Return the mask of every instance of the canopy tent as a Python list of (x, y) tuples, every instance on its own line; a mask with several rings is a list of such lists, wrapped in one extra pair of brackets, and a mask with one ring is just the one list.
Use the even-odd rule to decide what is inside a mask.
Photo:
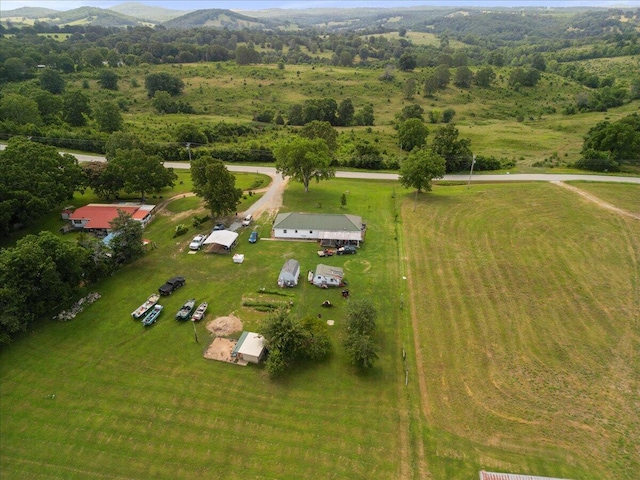
[(220, 230), (218, 231), (213, 231), (207, 238), (203, 243), (206, 245), (211, 245), (211, 248), (207, 251), (220, 251), (219, 247), (222, 247), (223, 251), (228, 251), (232, 249), (235, 245), (237, 241), (239, 235), (235, 232), (227, 230)]

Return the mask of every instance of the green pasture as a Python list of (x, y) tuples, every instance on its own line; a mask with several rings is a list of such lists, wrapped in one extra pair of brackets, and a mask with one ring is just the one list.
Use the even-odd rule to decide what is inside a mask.
[[(349, 189), (346, 211), (360, 214), (371, 223), (366, 246), (354, 257), (331, 257), (324, 262), (344, 266), (353, 296), (375, 297), (381, 318), (377, 339), (383, 347), (377, 367), (367, 374), (359, 374), (348, 363), (339, 345), (343, 330), (344, 302), (338, 290), (322, 291), (304, 282), (305, 272), (318, 264), (316, 243), (279, 242), (268, 240), (270, 225), (266, 218), (255, 224), (264, 238), (254, 245), (248, 244), (248, 230), (243, 231), (236, 251), (246, 255), (244, 264), (234, 264), (229, 255), (188, 254), (189, 235), (172, 239), (176, 221), (169, 215), (159, 215), (144, 233), (157, 245), (143, 259), (95, 287), (103, 297), (72, 321), (63, 324), (46, 319), (1, 352), (0, 433), (2, 440), (0, 463), (4, 478), (152, 478), (184, 478), (249, 476), (259, 478), (304, 478), (313, 464), (315, 475), (326, 478), (398, 478), (401, 462), (408, 462), (408, 450), (401, 456), (399, 397), (400, 370), (398, 338), (398, 304), (391, 292), (398, 287), (396, 241), (394, 235), (394, 184), (375, 183), (376, 195), (369, 194), (374, 184), (337, 181), (314, 186), (308, 195), (295, 183), (286, 194), (285, 204), (294, 210), (313, 209), (318, 202), (327, 210), (340, 211), (340, 194)], [(330, 331), (335, 350), (331, 357), (318, 365), (299, 365), (285, 380), (272, 382), (262, 367), (242, 367), (203, 359), (203, 352), (211, 338), (202, 322), (196, 326), (197, 344), (191, 323), (177, 323), (172, 317), (187, 298), (210, 302), (207, 320), (232, 313), (243, 319), (246, 329), (259, 330), (265, 314), (241, 307), (243, 299), (270, 298), (258, 292), (262, 288), (273, 289), (283, 262), (292, 256), (300, 261), (304, 270), (299, 287), (291, 290), (294, 316), (322, 314), (337, 321)], [(166, 307), (157, 324), (146, 329), (129, 314), (169, 276), (184, 274), (188, 285), (160, 302)], [(336, 305), (330, 312), (319, 306), (326, 298)], [(390, 295), (375, 295), (384, 290)]]
[[(446, 480), (476, 478), (480, 468), (587, 480), (632, 479), (640, 467), (637, 452), (640, 428), (633, 396), (639, 387), (640, 224), (589, 203), (574, 193), (547, 183), (434, 187), (433, 193), (416, 196), (393, 182), (335, 179), (312, 185), (307, 194), (298, 182), (289, 183), (281, 211), (356, 213), (367, 223), (366, 241), (356, 256), (317, 258), (317, 243), (270, 240), (272, 218), (262, 217), (241, 233), (235, 252), (245, 254), (244, 264), (234, 264), (230, 256), (187, 252), (194, 230), (173, 239), (174, 227), (197, 213), (200, 205), (189, 197), (177, 199), (144, 232), (156, 245), (142, 259), (92, 288), (103, 297), (70, 322), (43, 320), (0, 352), (0, 468), (3, 478), (177, 478), (233, 477), (295, 479), (313, 476), (319, 478), (429, 478)], [(205, 326), (212, 318), (234, 314), (243, 321), (245, 329), (259, 331), (266, 314), (242, 306), (245, 300), (293, 301), (292, 314), (336, 320), (329, 330), (334, 350), (325, 362), (300, 364), (282, 380), (270, 380), (262, 366), (239, 367), (202, 358), (211, 337)], [(339, 344), (344, 332), (345, 303), (338, 290), (319, 290), (303, 280), (320, 262), (343, 267), (353, 298), (372, 297), (379, 311), (376, 340), (382, 348), (376, 367), (363, 375), (350, 366)], [(156, 324), (146, 329), (129, 314), (170, 276), (185, 275), (188, 284), (160, 302), (166, 307)], [(274, 289), (282, 264), (291, 257), (302, 264), (301, 283), (283, 297), (260, 291)], [(198, 324), (175, 322), (174, 315), (187, 298), (210, 302), (206, 320)], [(608, 185), (600, 190), (600, 197), (623, 208), (637, 191), (626, 185)], [(248, 233), (255, 227), (262, 239), (249, 245)], [(331, 310), (319, 307), (326, 298), (336, 305)]]
[[(435, 188), (433, 194), (407, 198), (401, 209), (418, 372), (421, 377), (421, 407), (429, 430), (424, 435), (427, 460), (434, 478), (472, 479), (480, 468), (574, 479), (634, 479), (640, 469), (638, 450), (640, 426), (634, 397), (640, 385), (639, 333), (640, 305), (640, 223), (587, 202), (574, 193), (546, 183), (511, 185), (483, 185)], [(637, 189), (608, 184), (598, 191), (620, 206), (637, 197)]]

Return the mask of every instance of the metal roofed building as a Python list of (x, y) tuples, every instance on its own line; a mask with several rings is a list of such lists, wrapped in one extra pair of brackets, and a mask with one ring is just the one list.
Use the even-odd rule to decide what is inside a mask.
[(265, 340), (263, 336), (257, 333), (244, 331), (241, 335), (232, 352), (232, 357), (237, 357), (238, 361), (242, 361), (254, 363), (259, 363), (263, 358), (266, 352), (265, 347)]
[(564, 479), (552, 477), (546, 477), (536, 476), (521, 474), (516, 474), (500, 473), (492, 472), (480, 471), (480, 480), (567, 480), (569, 479)]
[(317, 214), (291, 212), (278, 214), (273, 224), (272, 231), (272, 237), (280, 239), (317, 240), (324, 246), (332, 246), (346, 244), (354, 244), (359, 245), (364, 240), (366, 228), (360, 216), (348, 214)]
[(68, 218), (75, 229), (82, 229), (90, 231), (108, 233), (111, 229), (110, 222), (118, 217), (118, 211), (122, 211), (131, 215), (133, 219), (141, 222), (144, 228), (151, 221), (153, 212), (155, 205), (136, 204), (126, 203), (124, 204), (89, 204), (79, 208), (71, 213), (67, 213)]

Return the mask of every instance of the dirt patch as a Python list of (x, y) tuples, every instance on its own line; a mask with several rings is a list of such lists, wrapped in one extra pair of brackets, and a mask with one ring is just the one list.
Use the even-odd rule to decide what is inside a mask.
[(209, 332), (218, 337), (220, 337), (232, 334), (232, 333), (242, 331), (243, 327), (242, 321), (237, 317), (233, 315), (229, 315), (231, 316), (219, 317), (208, 323), (206, 327)]
[(224, 338), (216, 337), (204, 353), (204, 358), (215, 360), (235, 363), (235, 361), (232, 357), (232, 352), (238, 341)]
[(553, 184), (554, 184), (572, 191), (580, 195), (591, 202), (592, 202), (601, 207), (609, 210), (621, 215), (630, 217), (635, 219), (640, 220), (640, 214), (633, 213), (615, 206), (609, 203), (604, 201), (592, 194), (578, 188), (572, 185), (569, 185), (563, 182), (558, 181), (554, 181)]

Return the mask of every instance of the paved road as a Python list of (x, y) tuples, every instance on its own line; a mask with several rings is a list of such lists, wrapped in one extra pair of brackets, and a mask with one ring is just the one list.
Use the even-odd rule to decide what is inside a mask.
[[(553, 182), (582, 180), (600, 182), (632, 183), (640, 184), (640, 177), (609, 176), (580, 174), (480, 174), (471, 176), (471, 182), (500, 182), (545, 181)], [(391, 173), (357, 172), (347, 171), (337, 171), (335, 177), (340, 178), (391, 180), (397, 180), (399, 175)], [(275, 167), (255, 166), (226, 165), (230, 172), (254, 172), (271, 176), (272, 178), (276, 177)], [(80, 154), (73, 154), (80, 162), (93, 161), (105, 161), (104, 156), (99, 156)], [(444, 175), (444, 181), (458, 181), (465, 182), (469, 181), (469, 174)], [(190, 169), (190, 164), (183, 162), (165, 162), (165, 166), (177, 169)], [(0, 150), (4, 149), (5, 145), (0, 144)]]

